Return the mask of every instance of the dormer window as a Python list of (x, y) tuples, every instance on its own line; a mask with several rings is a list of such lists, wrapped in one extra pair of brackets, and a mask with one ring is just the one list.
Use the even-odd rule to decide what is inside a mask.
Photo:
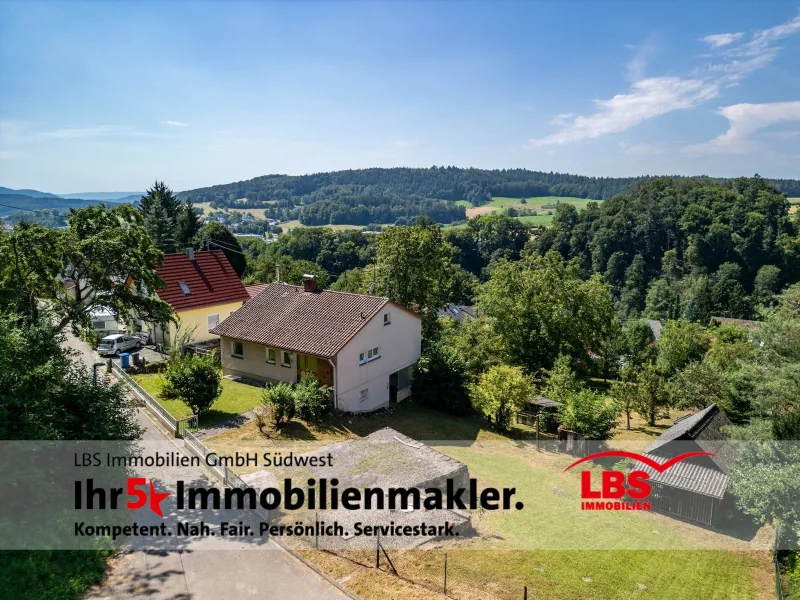
[(191, 294), (191, 292), (186, 282), (181, 281), (180, 283), (179, 281), (179, 285), (184, 295), (188, 295), (187, 296)]

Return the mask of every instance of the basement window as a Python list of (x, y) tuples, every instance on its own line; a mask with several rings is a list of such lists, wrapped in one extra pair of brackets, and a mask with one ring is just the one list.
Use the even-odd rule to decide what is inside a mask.
[(368, 400), (368, 388), (360, 391), (359, 397), (359, 401), (362, 402)]
[(191, 295), (191, 292), (186, 282), (179, 282), (179, 285), (184, 295)]

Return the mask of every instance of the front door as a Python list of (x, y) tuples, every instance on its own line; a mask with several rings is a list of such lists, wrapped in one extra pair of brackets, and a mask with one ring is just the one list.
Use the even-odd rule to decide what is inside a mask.
[(389, 397), (390, 405), (397, 403), (398, 383), (398, 373), (394, 373), (390, 375), (389, 384)]

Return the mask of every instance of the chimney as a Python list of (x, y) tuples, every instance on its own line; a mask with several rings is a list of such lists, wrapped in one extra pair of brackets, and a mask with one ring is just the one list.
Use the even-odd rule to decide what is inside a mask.
[(304, 274), (303, 276), (304, 280), (303, 284), (304, 288), (304, 292), (315, 292), (317, 289), (317, 285), (315, 275), (311, 274)]
[(186, 254), (188, 258), (190, 261), (194, 261), (195, 259), (194, 249), (191, 247), (187, 247), (186, 250)]

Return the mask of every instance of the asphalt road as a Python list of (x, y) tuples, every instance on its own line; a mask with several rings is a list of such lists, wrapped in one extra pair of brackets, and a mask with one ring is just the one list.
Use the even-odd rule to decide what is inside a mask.
[[(100, 600), (146, 598), (153, 600), (213, 600), (231, 597), (288, 600), (298, 599), (341, 600), (349, 597), (272, 541), (248, 543), (205, 537), (182, 541), (172, 536), (159, 548), (139, 549), (129, 546), (115, 559), (103, 585), (87, 594), (86, 600)], [(137, 474), (160, 482), (160, 488), (173, 492), (176, 478), (210, 485), (202, 469), (187, 467), (170, 469), (148, 468), (137, 469)], [(143, 411), (139, 409), (137, 419), (144, 428), (143, 444), (183, 452), (183, 441), (168, 438)], [(88, 367), (100, 359), (88, 345), (68, 333), (66, 343)], [(191, 515), (185, 513), (177, 514), (165, 503), (167, 523), (191, 519)], [(206, 513), (198, 516), (211, 525), (230, 516)]]

